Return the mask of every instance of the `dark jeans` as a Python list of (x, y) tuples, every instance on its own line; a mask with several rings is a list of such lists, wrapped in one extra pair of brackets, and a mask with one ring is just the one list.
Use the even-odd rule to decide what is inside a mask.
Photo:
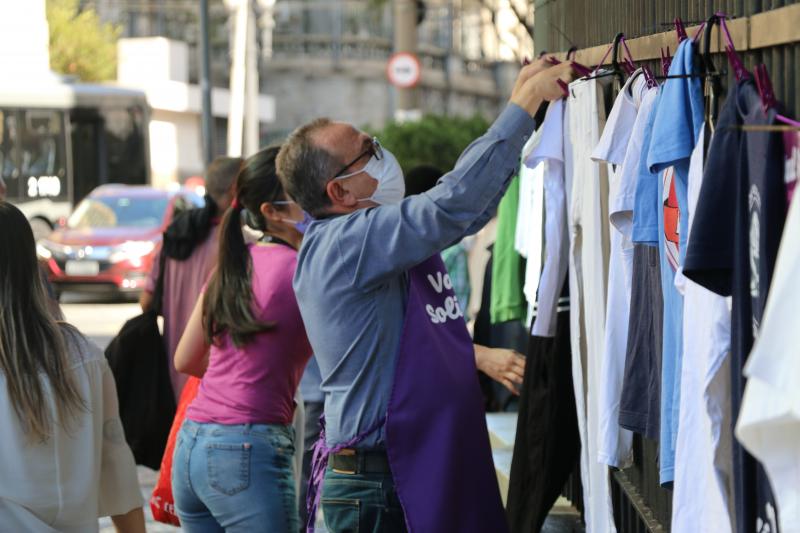
[(329, 466), (325, 476), (321, 505), (326, 527), (330, 533), (402, 533), (407, 531), (401, 506), (395, 490), (391, 474), (342, 474), (334, 472)]

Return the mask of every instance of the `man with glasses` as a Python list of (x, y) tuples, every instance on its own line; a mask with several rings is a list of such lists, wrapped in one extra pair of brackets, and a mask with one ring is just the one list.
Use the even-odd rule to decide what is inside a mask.
[[(321, 118), (291, 133), (277, 159), (278, 173), (288, 194), (316, 220), (308, 228), (298, 258), (294, 284), (304, 322), (322, 373), (326, 426), (317, 458), (328, 455), (322, 506), (329, 531), (421, 531), (500, 532), (507, 528), (494, 473), (475, 367), (474, 350), (463, 320), (463, 313), (438, 252), (482, 227), (491, 217), (512, 175), (517, 171), (521, 149), (534, 127), (533, 115), (544, 101), (560, 98), (572, 74), (570, 63), (553, 66), (543, 59), (522, 69), (506, 109), (485, 135), (471, 144), (453, 169), (429, 192), (404, 199), (404, 175), (395, 157), (372, 138), (348, 124)], [(317, 461), (317, 481), (325, 461)]]

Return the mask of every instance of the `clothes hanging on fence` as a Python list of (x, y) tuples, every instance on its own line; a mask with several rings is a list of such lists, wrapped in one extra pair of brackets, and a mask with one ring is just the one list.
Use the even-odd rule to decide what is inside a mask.
[(663, 321), (663, 300), (660, 283), (660, 270), (658, 250), (653, 241), (657, 238), (657, 227), (648, 222), (648, 213), (655, 219), (657, 206), (657, 185), (646, 167), (646, 156), (643, 152), (643, 146), (648, 145), (654, 117), (654, 109), (658, 94), (658, 88), (650, 88), (643, 94), (632, 136), (632, 145), (628, 151), (624, 165), (621, 185), (633, 199), (630, 215), (621, 209), (612, 219), (616, 227), (624, 228), (633, 243), (633, 264), (629, 322), (623, 382), (620, 397), (619, 423), (621, 427), (641, 434), (657, 441), (660, 431), (661, 354)]
[[(535, 137), (535, 146), (524, 163), (528, 167), (543, 165), (543, 186), (545, 221), (544, 256), (536, 292), (536, 301), (537, 315), (532, 327), (531, 335), (543, 337), (553, 337), (556, 333), (556, 317), (567, 302), (562, 299), (561, 292), (566, 279), (569, 259), (569, 240), (567, 228), (565, 178), (564, 101), (559, 100), (550, 104), (543, 122)], [(535, 276), (533, 267), (530, 262), (526, 267), (526, 287), (530, 276)], [(528, 289), (526, 296), (532, 292)]]
[[(544, 225), (544, 197), (543, 190), (544, 168), (543, 164), (530, 167), (525, 164), (521, 164), (519, 173), (520, 185), (515, 240), (515, 250), (526, 260), (523, 279), (523, 291), (528, 309), (528, 325), (532, 321), (542, 262), (543, 235)], [(537, 143), (537, 138), (541, 138), (544, 128), (540, 127), (535, 131), (522, 150), (522, 162), (526, 161)]]
[[(620, 427), (618, 422), (621, 387), (623, 379), (628, 328), (632, 274), (633, 249), (629, 239), (613, 223), (610, 227), (610, 254), (604, 347), (602, 355), (599, 389), (599, 448), (597, 460), (612, 467), (624, 468), (632, 462), (632, 435), (630, 431)], [(631, 76), (619, 92), (599, 141), (592, 154), (592, 160), (608, 163), (609, 185), (609, 222), (613, 220), (615, 215), (632, 209), (622, 184), (625, 161), (643, 92), (646, 86), (640, 69)]]
[(796, 383), (800, 368), (795, 337), (800, 328), (800, 315), (797, 311), (800, 298), (800, 284), (796, 283), (800, 275), (800, 198), (794, 197), (788, 216), (759, 336), (745, 368), (745, 373), (748, 378), (736, 434), (745, 447), (762, 462), (774, 489), (779, 511), (778, 516), (781, 530), (785, 533), (796, 530), (800, 521), (800, 445), (800, 391)]
[(657, 180), (660, 202), (658, 214), (662, 285), (664, 308), (662, 365), (660, 462), (661, 484), (670, 483), (674, 478), (674, 460), (680, 390), (680, 367), (682, 348), (683, 299), (674, 284), (675, 275), (685, 256), (688, 230), (687, 187), (690, 156), (698, 142), (704, 115), (702, 88), (698, 77), (688, 77), (700, 72), (694, 61), (696, 44), (687, 38), (679, 46), (669, 70), (669, 76), (688, 76), (669, 80), (663, 86), (655, 114), (654, 126), (647, 156), (647, 164), (653, 172), (659, 173), (661, 179)]
[[(719, 426), (723, 420), (710, 418), (705, 399), (706, 379), (710, 362), (726, 354), (730, 346), (730, 313), (725, 299), (687, 279), (680, 271), (675, 278), (676, 288), (682, 293), (684, 300), (682, 361), (681, 368), (678, 430), (675, 453), (675, 475), (671, 529), (677, 533), (688, 532), (729, 533), (732, 529), (729, 513), (727, 491), (718, 482), (714, 466), (714, 443), (712, 425)], [(688, 234), (686, 239), (691, 239), (691, 229), (703, 176), (704, 138), (702, 133), (691, 157), (688, 175)], [(725, 418), (730, 421), (730, 411), (726, 408)]]
[[(742, 370), (760, 325), (786, 214), (786, 190), (783, 173), (783, 147), (770, 132), (745, 131), (738, 127), (744, 124), (755, 126), (770, 124), (774, 119), (774, 111), (769, 117), (764, 115), (760, 97), (751, 80), (746, 79), (731, 91), (719, 120), (708, 158), (705, 177), (699, 198), (685, 270), (686, 276), (720, 294), (732, 296), (731, 390), (730, 398), (733, 420), (737, 419), (745, 382)], [(757, 525), (768, 524), (771, 531), (777, 530), (777, 510), (764, 469), (734, 440), (733, 445), (733, 466), (736, 530), (743, 533), (757, 530)]]
[(558, 497), (578, 459), (580, 447), (572, 383), (569, 332), (569, 314), (567, 310), (557, 314), (557, 334), (551, 338), (531, 336), (527, 354), (526, 369), (520, 397), (520, 406), (510, 476), (507, 509), (510, 529), (514, 533), (537, 531), (541, 529), (548, 513)]
[(515, 320), (523, 320), (527, 307), (523, 293), (523, 261), (515, 249), (517, 214), (519, 207), (519, 190), (520, 178), (518, 174), (510, 184), (505, 195), (499, 204), (498, 213), (497, 236), (493, 250), (493, 262), (491, 279), (492, 289), (490, 296), (490, 313), (491, 323), (495, 324)]
[[(550, 381), (530, 379), (531, 372), (544, 372), (542, 362), (563, 335), (557, 287), (568, 270), (570, 363), (580, 449), (580, 471), (587, 532), (616, 531), (608, 467), (625, 468), (632, 462), (633, 432), (658, 442), (660, 483), (672, 487), (672, 530), (676, 532), (776, 532), (795, 528), (800, 510), (794, 460), (800, 465), (800, 408), (791, 403), (796, 395), (785, 377), (798, 374), (787, 350), (788, 310), (764, 314), (779, 243), (783, 236), (782, 269), (793, 269), (800, 249), (782, 235), (786, 210), (800, 167), (800, 134), (795, 130), (780, 132), (740, 128), (773, 125), (775, 118), (749, 79), (732, 86), (709, 140), (705, 140), (703, 92), (696, 44), (687, 39), (680, 43), (666, 81), (659, 87), (640, 72), (628, 78), (606, 120), (604, 79), (582, 79), (570, 84), (566, 99), (551, 103), (542, 124), (521, 154), (529, 182), (504, 199), (506, 221), (517, 208), (512, 239), (529, 262), (523, 282), (519, 254), (511, 267), (495, 265), (495, 276), (513, 276), (529, 307), (535, 309), (522, 409), (514, 455), (508, 513), (516, 530), (539, 528), (548, 504), (542, 484), (526, 476), (540, 461), (557, 437), (542, 410), (554, 396)], [(738, 435), (767, 466), (769, 473), (734, 440), (733, 430), (744, 388), (743, 366), (764, 319), (770, 339), (758, 344), (746, 372), (751, 378)], [(790, 304), (789, 274), (780, 274), (782, 296), (772, 296), (776, 309)]]
[(571, 148), (571, 154), (565, 156), (567, 162), (566, 181), (570, 245), (569, 282), (570, 304), (570, 328), (573, 378), (579, 429), (581, 437), (581, 469), (587, 530), (592, 533), (611, 532), (616, 531), (612, 510), (608, 468), (597, 461), (599, 426), (599, 405), (600, 365), (603, 351), (609, 252), (608, 191), (607, 168), (592, 161), (590, 157), (605, 123), (604, 87), (598, 79), (576, 81), (570, 84), (565, 123), (565, 146)]

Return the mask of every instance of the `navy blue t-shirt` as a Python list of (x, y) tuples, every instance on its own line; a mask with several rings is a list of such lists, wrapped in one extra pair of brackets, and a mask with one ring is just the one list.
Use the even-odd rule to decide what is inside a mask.
[[(783, 177), (783, 155), (781, 134), (772, 132), (743, 131), (741, 125), (765, 125), (773, 123), (775, 112), (764, 113), (758, 93), (752, 81), (745, 80), (732, 89), (721, 111), (706, 161), (703, 182), (696, 210), (684, 266), (684, 275), (720, 295), (732, 297), (731, 381), (732, 419), (737, 420), (745, 385), (743, 368), (754, 342), (764, 309), (786, 215), (786, 195)], [(746, 533), (757, 531), (756, 523), (759, 518), (767, 523), (776, 520), (777, 509), (763, 468), (734, 439), (733, 450), (734, 490), (737, 530)]]

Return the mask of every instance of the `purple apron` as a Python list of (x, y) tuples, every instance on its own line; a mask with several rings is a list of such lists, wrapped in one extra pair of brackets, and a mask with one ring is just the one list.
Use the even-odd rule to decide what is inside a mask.
[[(390, 467), (409, 533), (507, 533), (508, 527), (494, 469), (472, 342), (443, 261), (437, 254), (408, 271), (409, 289), (402, 335), (393, 386), (386, 417), (386, 444)], [(307, 501), (309, 512), (308, 532), (313, 533), (315, 517), (329, 455), (358, 444), (363, 438), (384, 424), (384, 420), (346, 442), (330, 447), (325, 444), (324, 417), (320, 437), (314, 449)]]
[(478, 380), (473, 345), (444, 264), (437, 254), (409, 271), (409, 288), (405, 319), (393, 386), (386, 418), (386, 446), (394, 482), (410, 533), (436, 533), (448, 531), (463, 533), (501, 533), (509, 531), (492, 459), (482, 397)]

